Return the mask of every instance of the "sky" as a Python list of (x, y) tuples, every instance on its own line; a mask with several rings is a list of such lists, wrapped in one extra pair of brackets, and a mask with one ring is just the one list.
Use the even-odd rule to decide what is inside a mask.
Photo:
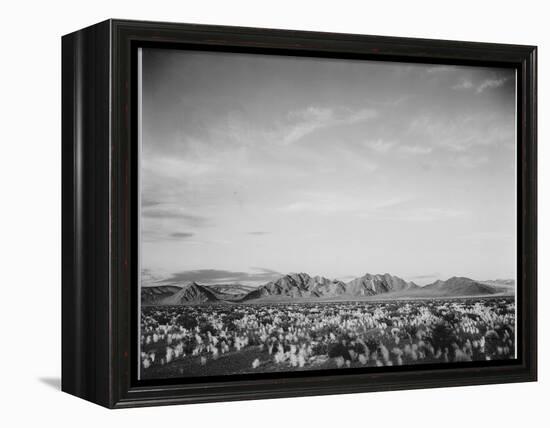
[(516, 243), (515, 188), (515, 72), (509, 69), (193, 51), (144, 48), (141, 53), (141, 123), (140, 127), (141, 243), (142, 285), (150, 285), (153, 281), (262, 284), (290, 272), (301, 272), (346, 280), (370, 273), (389, 273), (422, 284), (457, 275), (478, 279), (515, 278)]

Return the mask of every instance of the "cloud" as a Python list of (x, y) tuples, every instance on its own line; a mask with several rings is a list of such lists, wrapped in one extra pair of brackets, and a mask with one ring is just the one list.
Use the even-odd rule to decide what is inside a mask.
[(406, 196), (398, 196), (387, 199), (377, 203), (374, 207), (375, 210), (379, 210), (393, 208), (397, 208), (405, 206), (411, 203), (416, 199), (412, 196), (408, 195)]
[(472, 81), (468, 79), (461, 79), (459, 83), (456, 84), (451, 88), (457, 90), (468, 89), (473, 88), (474, 85)]
[(312, 212), (320, 214), (330, 214), (353, 211), (360, 209), (357, 203), (352, 201), (348, 202), (325, 199), (321, 200), (299, 201), (290, 203), (280, 208), (281, 211), (288, 213), (297, 213)]
[(456, 220), (464, 218), (470, 214), (466, 211), (461, 209), (449, 208), (432, 207), (421, 205), (422, 201), (412, 198), (408, 198), (399, 199), (397, 197), (393, 203), (390, 199), (386, 204), (380, 204), (369, 210), (366, 210), (357, 214), (361, 217), (373, 219), (382, 219), (385, 221), (389, 220), (394, 222), (417, 223), (424, 223), (445, 220)]
[(366, 121), (376, 117), (377, 113), (374, 109), (367, 108), (356, 110), (345, 108), (326, 108), (310, 106), (304, 109), (293, 111), (288, 114), (289, 121), (291, 122), (282, 138), (283, 145), (289, 145), (297, 142), (306, 136), (318, 130), (335, 126), (350, 125)]
[(461, 210), (444, 208), (418, 208), (416, 209), (412, 209), (407, 212), (403, 212), (397, 216), (402, 220), (412, 222), (431, 222), (441, 220), (456, 219), (461, 218), (467, 215), (466, 211)]
[(166, 273), (155, 270), (155, 271), (147, 268), (143, 268), (141, 272), (140, 278), (141, 286), (148, 286), (157, 285), (157, 283), (162, 281), (166, 277)]
[(510, 242), (514, 241), (516, 235), (504, 232), (496, 232), (486, 231), (484, 232), (478, 232), (466, 234), (458, 237), (459, 239), (476, 242), (493, 241), (505, 241)]
[(442, 275), (438, 272), (435, 273), (427, 274), (411, 276), (408, 276), (407, 279), (411, 279), (412, 280), (436, 278), (440, 277)]
[(408, 281), (411, 281), (418, 285), (423, 286), (424, 286), (437, 280), (442, 278), (442, 274), (438, 272), (434, 273), (408, 276), (403, 277)]
[(298, 201), (292, 202), (279, 208), (281, 212), (292, 214), (309, 213), (313, 213), (321, 215), (333, 215), (342, 214), (362, 216), (370, 216), (379, 211), (394, 209), (407, 203), (413, 199), (409, 196), (405, 197), (396, 197), (380, 201), (373, 201), (351, 195), (349, 196), (327, 192), (306, 192), (302, 194), (302, 200)]
[(141, 233), (141, 237), (144, 242), (157, 242), (174, 241), (187, 240), (196, 235), (190, 232), (168, 232), (163, 230), (159, 227), (149, 227), (147, 228), (142, 228)]
[(254, 235), (258, 236), (270, 234), (270, 232), (262, 231), (251, 231), (253, 232), (248, 232), (249, 235)]
[(416, 145), (412, 146), (408, 145), (402, 145), (404, 146), (400, 146), (400, 151), (410, 154), (428, 154), (432, 152), (434, 148), (427, 146), (422, 146)]
[(456, 158), (456, 163), (460, 166), (467, 169), (473, 169), (488, 163), (490, 159), (486, 156), (474, 156), (464, 155)]
[(497, 88), (503, 85), (508, 79), (504, 77), (503, 78), (497, 79), (487, 79), (477, 86), (476, 91), (478, 93), (480, 93), (489, 88)]
[(162, 281), (165, 283), (186, 283), (195, 281), (199, 283), (211, 284), (220, 283), (254, 283), (259, 284), (263, 282), (268, 282), (279, 278), (282, 274), (274, 270), (263, 268), (251, 268), (252, 272), (247, 272), (223, 270), (211, 269), (189, 270), (175, 273)]
[(378, 140), (368, 141), (363, 144), (370, 149), (379, 153), (386, 153), (392, 149), (395, 145), (395, 143), (390, 141), (386, 141), (381, 139), (376, 139)]
[(154, 208), (147, 208), (143, 209), (141, 215), (146, 218), (161, 219), (179, 219), (183, 220), (187, 224), (191, 226), (198, 227), (202, 227), (210, 225), (210, 219), (206, 217), (197, 215), (188, 214), (182, 210), (184, 209), (177, 207), (158, 207)]
[(477, 114), (466, 113), (443, 118), (426, 114), (422, 114), (412, 119), (408, 125), (407, 134), (425, 142), (421, 147), (438, 147), (453, 152), (464, 152), (474, 147), (489, 147), (499, 145), (499, 147), (513, 147), (515, 139), (515, 127), (512, 115), (509, 120), (503, 120), (502, 116), (495, 113)]
[(175, 232), (170, 234), (170, 236), (174, 238), (181, 239), (189, 238), (195, 235), (193, 234), (195, 233), (183, 232)]
[(433, 148), (429, 146), (413, 145), (398, 145), (394, 142), (381, 139), (376, 140), (368, 141), (364, 143), (366, 147), (376, 152), (384, 154), (389, 152), (395, 149), (403, 153), (410, 154), (428, 154), (432, 152)]
[(260, 273), (276, 275), (278, 276), (282, 275), (281, 273), (275, 270), (270, 269), (261, 267), (255, 267), (253, 266), (249, 268)]
[(143, 155), (141, 164), (144, 174), (156, 174), (161, 173), (162, 177), (176, 179), (202, 177), (206, 175), (218, 172), (221, 166), (219, 158), (213, 158), (209, 156), (213, 150), (205, 141), (200, 141), (189, 136), (184, 136), (177, 139), (179, 145), (168, 155), (151, 152), (151, 148), (148, 146), (150, 152)]
[(503, 77), (499, 78), (489, 78), (485, 79), (479, 83), (475, 84), (472, 80), (466, 78), (462, 78), (459, 82), (452, 87), (452, 89), (459, 90), (466, 90), (475, 88), (475, 92), (479, 94), (483, 92), (487, 89), (492, 89), (500, 87), (509, 80), (507, 77)]
[(332, 109), (326, 108), (309, 107), (304, 110), (290, 112), (288, 116), (292, 119), (296, 118), (298, 122), (292, 126), (283, 138), (283, 143), (286, 145), (291, 144), (299, 140), (305, 136), (321, 128), (328, 126), (334, 119), (334, 113)]
[(456, 66), (440, 65), (437, 65), (429, 67), (424, 70), (428, 73), (430, 73), (451, 72), (456, 71)]
[(145, 196), (141, 198), (141, 206), (144, 207), (149, 207), (157, 205), (161, 204), (160, 203), (160, 202), (153, 199), (150, 199)]

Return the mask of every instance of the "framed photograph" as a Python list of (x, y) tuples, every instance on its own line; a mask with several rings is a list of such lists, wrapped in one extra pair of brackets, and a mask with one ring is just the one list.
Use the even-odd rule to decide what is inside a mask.
[(62, 390), (110, 408), (530, 381), (536, 380), (536, 47), (527, 46), (181, 24), (110, 20), (63, 37), (63, 309)]

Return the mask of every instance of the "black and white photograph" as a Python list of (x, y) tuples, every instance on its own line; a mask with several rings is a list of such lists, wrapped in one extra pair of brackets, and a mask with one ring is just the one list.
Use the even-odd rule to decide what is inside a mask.
[(501, 360), (516, 359), (516, 181), (516, 75), (511, 69), (146, 48), (138, 52), (140, 160), (140, 269), (139, 375), (142, 380), (170, 378)]
[(193, 2), (113, 0), (3, 3), (2, 123), (2, 327), (2, 426), (40, 427), (53, 420), (56, 428), (128, 426), (134, 428), (185, 426), (228, 428), (351, 428), (357, 426), (418, 428), (539, 427), (547, 408), (550, 380), (540, 363), (550, 352), (549, 286), (550, 253), (550, 150), (549, 140), (550, 92), (550, 34), (543, 2), (531, 0), (511, 4), (465, 0), (453, 5), (434, 0), (381, 2), (290, 0), (256, 2), (248, 0)]

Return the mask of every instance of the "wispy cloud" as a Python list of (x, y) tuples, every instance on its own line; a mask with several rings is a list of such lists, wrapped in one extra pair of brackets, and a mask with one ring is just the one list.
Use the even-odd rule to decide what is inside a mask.
[(504, 78), (494, 79), (487, 79), (482, 82), (477, 86), (476, 91), (478, 93), (480, 93), (489, 88), (497, 88), (503, 85), (508, 79), (503, 77)]
[(371, 150), (378, 153), (385, 154), (391, 151), (398, 151), (402, 153), (409, 154), (428, 154), (433, 151), (433, 147), (426, 145), (412, 145), (404, 144), (400, 145), (393, 141), (389, 141), (381, 139), (376, 140), (368, 141), (363, 144)]
[(195, 233), (185, 232), (173, 232), (175, 233), (171, 233), (170, 235), (172, 238), (181, 239), (189, 238), (195, 235), (193, 234)]
[(248, 232), (249, 236), (250, 235), (260, 236), (270, 234), (270, 232), (262, 231), (251, 231), (253, 232)]
[(457, 165), (467, 169), (472, 169), (489, 163), (489, 158), (486, 156), (477, 156), (463, 155), (456, 158)]
[(500, 231), (501, 232), (492, 232), (489, 231), (485, 232), (481, 232), (471, 233), (459, 236), (458, 238), (463, 240), (475, 242), (492, 241), (500, 242), (501, 241), (507, 241), (511, 242), (515, 239), (515, 235), (508, 233)]
[(366, 141), (364, 144), (366, 147), (376, 152), (381, 153), (386, 153), (390, 151), (395, 145), (395, 142), (383, 140), (384, 139), (375, 139), (377, 140)]
[(374, 109), (368, 108), (354, 110), (347, 108), (335, 108), (315, 107), (311, 106), (304, 109), (290, 112), (288, 116), (290, 123), (282, 139), (283, 145), (289, 145), (297, 142), (308, 135), (318, 130), (341, 125), (350, 125), (369, 120), (375, 117), (377, 113)]
[(344, 196), (328, 192), (306, 192), (301, 195), (303, 199), (285, 205), (280, 208), (281, 212), (292, 214), (307, 213), (313, 213), (321, 215), (332, 215), (343, 214), (357, 216), (369, 216), (382, 211), (395, 209), (411, 201), (413, 197), (394, 197), (389, 199), (377, 201), (369, 200), (360, 197), (348, 196)]
[(158, 242), (177, 241), (188, 240), (194, 237), (196, 234), (189, 232), (169, 232), (160, 227), (147, 227), (143, 228), (142, 227), (141, 236), (144, 242)]
[(435, 273), (427, 274), (411, 276), (409, 276), (406, 278), (412, 280), (436, 278), (441, 276), (442, 275), (438, 272)]
[(392, 208), (398, 208), (413, 202), (415, 201), (415, 197), (412, 195), (407, 195), (405, 196), (397, 196), (393, 197), (380, 201), (374, 205), (374, 209), (378, 210)]
[[(179, 156), (174, 153), (172, 156), (157, 155), (153, 156), (149, 155), (144, 157), (141, 166), (145, 174), (157, 173), (161, 171), (163, 177), (177, 179), (198, 177), (218, 171), (220, 166), (218, 158), (207, 158), (203, 157), (199, 161), (196, 156), (192, 157), (188, 154), (184, 154)], [(185, 137), (181, 144), (182, 147), (186, 147), (189, 151), (196, 155), (198, 150), (203, 151), (207, 150), (204, 142), (200, 142), (190, 137)], [(200, 148), (194, 149), (195, 145)]]
[(428, 146), (412, 145), (404, 145), (400, 146), (400, 151), (401, 151), (408, 154), (428, 154), (432, 152), (433, 148)]
[(210, 219), (206, 217), (187, 213), (183, 208), (177, 207), (159, 207), (155, 206), (155, 208), (144, 208), (141, 213), (142, 217), (147, 218), (172, 219), (181, 219), (187, 224), (194, 227), (202, 227), (210, 225)]
[(325, 198), (323, 199), (304, 201), (298, 201), (290, 203), (280, 208), (280, 211), (287, 213), (315, 213), (323, 215), (359, 211), (362, 205), (356, 201), (335, 200), (330, 198)]
[(289, 113), (289, 118), (298, 120), (288, 131), (282, 140), (285, 145), (291, 144), (310, 134), (319, 129), (329, 126), (334, 121), (334, 113), (332, 109), (326, 108), (308, 107), (306, 109)]
[(474, 89), (477, 94), (481, 93), (488, 89), (492, 89), (499, 88), (507, 82), (508, 78), (506, 77), (499, 78), (489, 78), (485, 79), (480, 82), (474, 83), (471, 79), (467, 78), (462, 78), (459, 82), (452, 86), (452, 89), (459, 90), (465, 90)]
[(424, 208), (418, 208), (412, 209), (407, 212), (400, 213), (396, 213), (397, 217), (404, 221), (417, 222), (431, 222), (443, 220), (456, 219), (462, 218), (467, 215), (467, 211), (463, 210), (448, 208), (431, 208), (428, 207)]
[(372, 219), (378, 219), (386, 221), (413, 223), (425, 223), (445, 220), (446, 221), (459, 220), (467, 217), (470, 213), (463, 209), (448, 207), (443, 208), (430, 206), (425, 206), (421, 205), (422, 201), (413, 199), (396, 200), (394, 204), (381, 205), (377, 206), (372, 209), (358, 213), (359, 216)]
[(271, 281), (279, 278), (282, 274), (274, 270), (262, 268), (251, 268), (250, 272), (210, 269), (190, 270), (174, 273), (162, 281), (165, 283), (186, 283), (195, 281), (199, 283), (208, 284), (227, 284), (231, 283), (254, 284), (259, 284)]
[(150, 207), (161, 204), (160, 203), (160, 202), (156, 200), (145, 196), (145, 197), (142, 198), (141, 202), (141, 206), (144, 207)]
[(436, 273), (427, 274), (423, 274), (410, 276), (405, 276), (406, 281), (411, 281), (417, 284), (418, 285), (423, 286), (442, 278), (442, 274), (438, 272), (434, 272)]
[(432, 74), (433, 73), (452, 72), (456, 70), (456, 66), (440, 65), (433, 65), (435, 66), (427, 67), (425, 71), (428, 73)]
[(456, 90), (466, 89), (470, 89), (474, 87), (474, 85), (472, 81), (468, 79), (464, 78), (462, 79), (461, 79), (459, 83), (458, 83), (451, 87)]
[(464, 152), (474, 147), (487, 147), (499, 145), (501, 147), (512, 147), (515, 140), (514, 121), (504, 121), (497, 115), (489, 113), (480, 115), (464, 113), (459, 115), (444, 118), (435, 118), (429, 115), (422, 114), (412, 119), (408, 126), (408, 132), (418, 138), (422, 138), (426, 145), (422, 144), (422, 148), (437, 147), (452, 152)]

